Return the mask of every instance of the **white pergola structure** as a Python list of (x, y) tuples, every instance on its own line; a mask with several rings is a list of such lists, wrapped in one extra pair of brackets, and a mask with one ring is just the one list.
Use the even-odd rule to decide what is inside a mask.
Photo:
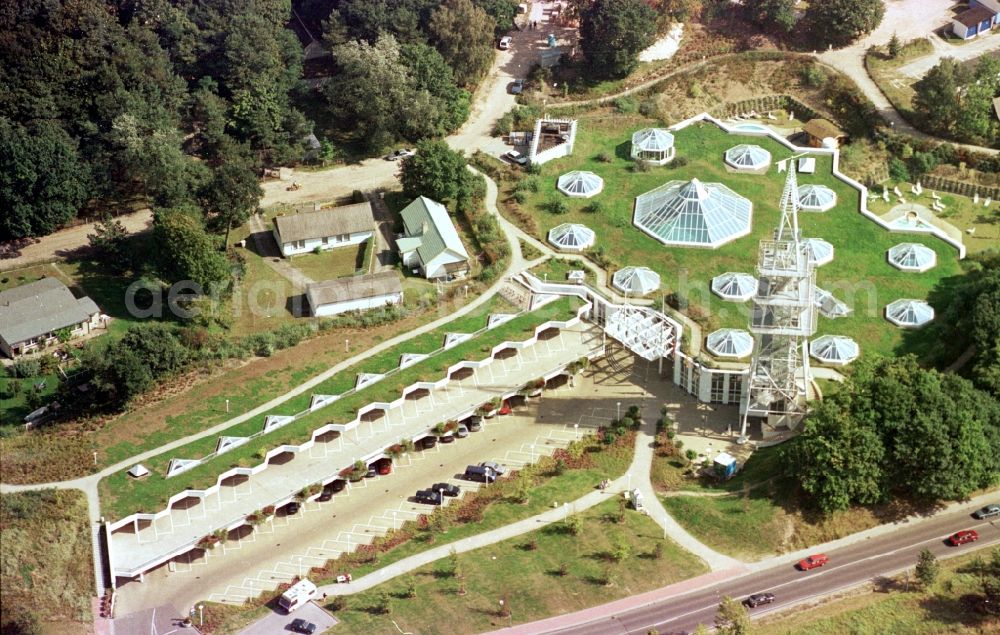
[(713, 278), (711, 284), (711, 290), (722, 299), (735, 302), (744, 302), (752, 298), (756, 291), (758, 282), (752, 275), (745, 273), (731, 272), (727, 272)]
[(629, 266), (617, 271), (612, 278), (613, 287), (625, 294), (632, 296), (643, 296), (659, 289), (661, 280), (659, 274), (646, 267)]
[(627, 304), (622, 306), (609, 306), (610, 313), (605, 323), (605, 333), (648, 361), (658, 361), (672, 352), (677, 335), (674, 325), (663, 315), (648, 307)]
[(754, 341), (751, 335), (745, 330), (723, 328), (708, 334), (706, 341), (706, 349), (716, 357), (743, 358), (749, 356), (753, 351)]
[(886, 306), (885, 313), (886, 319), (895, 325), (902, 328), (919, 328), (933, 320), (935, 316), (935, 311), (926, 301), (914, 299), (899, 299)]
[(659, 165), (663, 165), (671, 161), (675, 157), (674, 136), (665, 129), (657, 128), (646, 128), (633, 133), (631, 140), (631, 158)]
[(832, 261), (834, 257), (834, 249), (833, 245), (824, 239), (816, 238), (810, 238), (801, 241), (801, 248), (804, 254), (813, 261), (814, 265), (818, 267), (828, 263)]
[(799, 200), (799, 209), (805, 211), (825, 212), (835, 207), (837, 200), (837, 195), (833, 190), (824, 185), (807, 184), (798, 187), (797, 192)]
[(602, 178), (593, 172), (587, 171), (571, 171), (559, 177), (557, 181), (557, 189), (565, 195), (574, 198), (590, 198), (596, 195), (602, 191), (604, 186), (604, 182)]
[(592, 230), (581, 224), (564, 223), (552, 228), (547, 234), (548, 242), (561, 251), (581, 252), (593, 246), (596, 240), (596, 235)]
[(647, 234), (666, 245), (716, 248), (751, 232), (752, 203), (721, 183), (703, 183), (695, 178), (688, 182), (674, 180), (641, 195), (636, 198), (633, 224)]
[(890, 248), (887, 255), (889, 263), (900, 270), (915, 272), (924, 272), (936, 266), (936, 252), (923, 244), (917, 243), (900, 243)]
[(771, 163), (771, 153), (758, 145), (742, 144), (729, 149), (725, 153), (725, 162), (731, 167), (740, 171), (751, 171), (756, 172), (766, 169)]
[(824, 364), (843, 366), (857, 359), (860, 353), (858, 344), (850, 337), (835, 335), (825, 335), (811, 341), (809, 345), (810, 355)]

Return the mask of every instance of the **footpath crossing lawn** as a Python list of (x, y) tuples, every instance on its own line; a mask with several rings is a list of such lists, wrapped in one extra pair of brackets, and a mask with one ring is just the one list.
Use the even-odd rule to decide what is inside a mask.
[[(531, 335), (535, 327), (549, 320), (566, 320), (574, 316), (579, 301), (574, 298), (563, 298), (511, 320), (474, 338), (413, 365), (395, 375), (260, 437), (188, 471), (169, 479), (164, 477), (171, 458), (198, 458), (213, 453), (219, 436), (211, 435), (144, 461), (151, 474), (140, 482), (131, 478), (123, 471), (101, 481), (102, 508), (108, 517), (120, 518), (140, 510), (150, 512), (160, 510), (171, 495), (184, 490), (204, 488), (214, 484), (219, 474), (235, 465), (248, 466), (259, 463), (268, 449), (284, 444), (305, 442), (312, 430), (330, 421), (345, 423), (353, 419), (359, 407), (375, 401), (390, 401), (399, 397), (403, 388), (417, 381), (433, 381), (442, 378), (447, 367), (464, 359), (481, 359), (487, 356), (492, 346), (508, 340), (522, 340)], [(341, 372), (307, 392), (282, 404), (271, 414), (290, 415), (307, 410), (312, 394), (340, 395), (353, 388), (360, 373), (385, 373), (397, 367), (403, 353), (430, 353), (441, 347), (445, 332), (472, 332), (486, 326), (486, 315), (480, 315), (477, 320), (466, 316), (429, 333), (418, 336)], [(264, 419), (263, 415), (225, 429), (224, 436), (247, 436), (260, 430)]]
[[(618, 500), (607, 501), (581, 514), (583, 522), (579, 535), (572, 535), (559, 524), (458, 556), (460, 578), (453, 574), (451, 559), (444, 559), (364, 593), (346, 598), (346, 608), (334, 613), (343, 623), (336, 632), (353, 633), (387, 633), (393, 631), (392, 620), (404, 631), (437, 634), (480, 632), (578, 610), (640, 593), (707, 572), (707, 567), (697, 558), (663, 537), (663, 530), (648, 517), (629, 510), (620, 524)], [(513, 618), (498, 616), (499, 602), (503, 597), (510, 606)], [(391, 613), (379, 613), (385, 593)], [(417, 594), (411, 599), (406, 592), (411, 581)], [(616, 562), (615, 552), (625, 557)], [(657, 558), (657, 544), (662, 551)]]

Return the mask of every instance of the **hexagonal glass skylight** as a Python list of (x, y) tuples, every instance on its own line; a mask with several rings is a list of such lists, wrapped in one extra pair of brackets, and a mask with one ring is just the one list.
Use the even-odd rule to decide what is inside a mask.
[(934, 308), (924, 301), (913, 299), (899, 299), (886, 306), (885, 313), (886, 319), (897, 326), (905, 328), (914, 328), (922, 326), (933, 320), (935, 315)]
[(750, 299), (755, 294), (757, 286), (757, 281), (751, 274), (732, 272), (727, 272), (713, 278), (711, 284), (711, 290), (720, 297), (726, 300), (738, 302), (742, 302)]
[(740, 358), (749, 356), (752, 352), (754, 343), (752, 337), (747, 331), (736, 329), (720, 329), (709, 334), (706, 343), (706, 347), (713, 355), (721, 357)]
[(571, 251), (582, 251), (591, 247), (594, 243), (596, 239), (595, 233), (587, 227), (581, 224), (564, 223), (555, 227), (548, 232), (548, 241), (560, 250)]
[(615, 288), (623, 293), (635, 296), (642, 296), (651, 293), (660, 287), (660, 276), (649, 268), (629, 266), (617, 271), (612, 277), (612, 284)]
[(735, 169), (742, 170), (760, 170), (768, 166), (771, 161), (771, 153), (759, 146), (747, 144), (741, 144), (727, 150), (725, 154), (725, 162)]
[(844, 365), (853, 361), (860, 355), (859, 345), (850, 337), (835, 335), (825, 335), (811, 341), (809, 345), (810, 355), (824, 363), (834, 365)]
[(589, 198), (594, 196), (602, 191), (604, 186), (604, 182), (602, 178), (593, 172), (585, 171), (572, 171), (559, 177), (557, 181), (557, 189), (567, 196), (577, 198)]
[(936, 253), (930, 248), (920, 243), (899, 243), (888, 250), (888, 262), (900, 270), (918, 272), (924, 272), (936, 266)]
[(806, 184), (798, 187), (797, 192), (799, 204), (801, 210), (823, 212), (827, 211), (835, 206), (837, 201), (837, 195), (833, 190), (826, 186), (822, 185)]

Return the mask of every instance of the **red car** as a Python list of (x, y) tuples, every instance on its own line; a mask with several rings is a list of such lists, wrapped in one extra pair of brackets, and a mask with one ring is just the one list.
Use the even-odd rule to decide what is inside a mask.
[(809, 556), (798, 563), (799, 570), (806, 571), (825, 565), (829, 562), (828, 556), (824, 554), (818, 554)]
[(499, 410), (499, 415), (509, 415), (512, 410), (511, 406), (508, 400), (503, 400), (501, 407)]
[(962, 530), (950, 536), (947, 541), (951, 546), (957, 546), (975, 541), (979, 538), (978, 533), (974, 530)]
[(387, 475), (391, 474), (392, 470), (392, 461), (388, 459), (383, 459), (376, 463), (378, 475)]

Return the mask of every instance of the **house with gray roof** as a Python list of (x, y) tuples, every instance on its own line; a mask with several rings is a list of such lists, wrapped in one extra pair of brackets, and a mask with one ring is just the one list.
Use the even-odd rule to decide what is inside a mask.
[(9, 357), (14, 357), (40, 349), (58, 340), (58, 333), (68, 329), (71, 337), (79, 337), (87, 334), (101, 324), (100, 309), (89, 297), (76, 298), (65, 284), (55, 278), (43, 279), (0, 292), (0, 352)]
[(273, 221), (273, 234), (282, 254), (286, 257), (312, 252), (317, 248), (325, 250), (356, 245), (373, 238), (376, 226), (370, 202), (366, 202), (336, 207), (310, 210), (275, 217)]
[(334, 279), (307, 285), (306, 295), (312, 315), (318, 317), (330, 316), (350, 311), (358, 311), (381, 307), (402, 302), (403, 290), (399, 274), (395, 271), (387, 271), (379, 273)]
[(404, 227), (404, 235), (396, 240), (404, 266), (410, 268), (431, 280), (448, 280), (465, 277), (470, 272), (470, 258), (444, 205), (422, 196), (414, 200), (401, 211)]

